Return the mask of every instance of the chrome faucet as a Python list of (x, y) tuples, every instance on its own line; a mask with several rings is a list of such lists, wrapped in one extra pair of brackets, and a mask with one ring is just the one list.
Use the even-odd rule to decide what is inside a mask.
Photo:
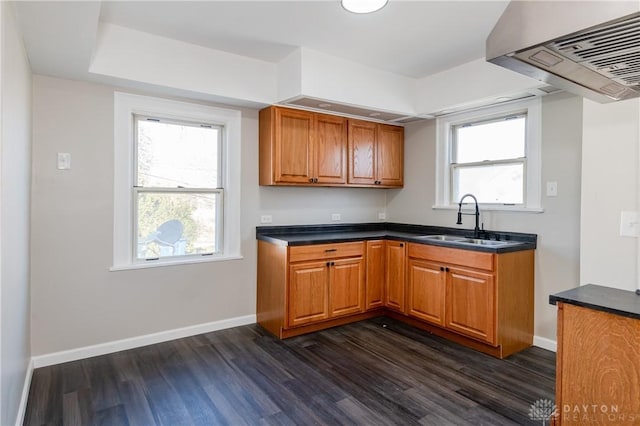
[[(456, 224), (461, 225), (462, 223), (462, 215), (475, 215), (475, 219), (474, 238), (478, 238), (480, 233), (479, 222), (479, 216), (480, 216), (477, 198), (472, 194), (469, 193), (462, 196), (459, 203), (459, 207)], [(463, 200), (468, 197), (474, 198), (475, 206), (475, 213), (462, 213), (462, 206)]]

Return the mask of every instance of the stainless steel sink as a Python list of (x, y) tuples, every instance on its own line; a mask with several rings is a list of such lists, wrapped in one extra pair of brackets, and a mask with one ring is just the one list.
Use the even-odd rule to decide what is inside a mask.
[(414, 238), (421, 239), (448, 242), (457, 242), (465, 239), (465, 237), (449, 235), (427, 235), (423, 236), (418, 236)]
[(502, 247), (516, 244), (520, 243), (516, 241), (501, 241), (480, 239), (463, 237), (464, 236), (446, 235), (426, 235), (422, 236), (417, 236), (413, 238), (432, 241), (447, 242), (455, 244), (466, 245), (482, 246), (489, 247)]
[(510, 241), (497, 241), (493, 240), (475, 239), (460, 239), (455, 242), (462, 244), (479, 245), (481, 246), (498, 247), (510, 245), (517, 244), (520, 242)]

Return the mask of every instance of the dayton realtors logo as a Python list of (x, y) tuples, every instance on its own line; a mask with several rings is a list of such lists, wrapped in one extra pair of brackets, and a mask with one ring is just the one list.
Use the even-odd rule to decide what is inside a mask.
[(535, 403), (531, 404), (529, 411), (529, 418), (533, 420), (540, 420), (543, 426), (554, 417), (557, 416), (557, 409), (555, 404), (553, 401), (546, 399), (538, 399)]

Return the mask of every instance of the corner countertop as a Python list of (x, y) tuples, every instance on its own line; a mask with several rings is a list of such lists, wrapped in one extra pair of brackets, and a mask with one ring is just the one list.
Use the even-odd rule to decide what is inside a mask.
[(375, 222), (375, 223), (343, 224), (276, 226), (256, 226), (256, 238), (273, 244), (288, 246), (296, 246), (316, 244), (348, 242), (368, 240), (385, 239), (477, 251), (496, 253), (502, 253), (536, 249), (537, 234), (514, 233), (498, 231), (483, 231), (483, 238), (509, 242), (509, 245), (498, 247), (466, 245), (444, 241), (434, 241), (418, 238), (427, 235), (455, 235), (467, 238), (473, 238), (473, 230), (462, 230), (458, 228), (453, 228), (407, 224)]
[(634, 292), (592, 284), (588, 284), (549, 296), (549, 303), (555, 305), (560, 302), (588, 308), (635, 319), (640, 319), (640, 296)]

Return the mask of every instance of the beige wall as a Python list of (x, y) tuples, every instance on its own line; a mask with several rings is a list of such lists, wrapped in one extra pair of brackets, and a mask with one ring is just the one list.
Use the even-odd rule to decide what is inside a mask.
[(1, 53), (0, 126), (0, 207), (0, 272), (1, 329), (0, 348), (0, 425), (15, 425), (30, 357), (29, 246), (30, 179), (31, 175), (31, 74), (28, 61), (16, 26), (11, 3), (0, 2)]
[[(556, 308), (548, 304), (549, 294), (577, 286), (579, 282), (579, 248), (582, 116), (582, 99), (568, 94), (544, 96), (542, 104), (542, 179), (544, 192), (546, 181), (558, 181), (558, 197), (542, 197), (543, 213), (485, 212), (481, 216), (486, 229), (532, 233), (538, 234), (538, 248), (536, 252), (535, 309), (535, 335), (555, 341), (556, 329)], [(390, 221), (438, 225), (455, 227), (456, 212), (448, 210), (435, 210), (431, 208), (435, 201), (435, 179), (436, 129), (435, 120), (411, 124), (406, 128), (405, 153), (405, 188), (388, 192), (387, 216)], [(473, 218), (466, 217), (461, 228), (473, 228)]]
[[(113, 187), (113, 93), (116, 89), (112, 87), (34, 75), (33, 94), (34, 119), (33, 162), (32, 266), (32, 331), (33, 355), (39, 355), (194, 325), (255, 314), (256, 280), (256, 254), (255, 229), (261, 214), (273, 214), (274, 224), (328, 223), (331, 213), (341, 213), (343, 222), (373, 221), (385, 205), (385, 191), (369, 189), (275, 188), (258, 187), (257, 110), (242, 110), (242, 181), (241, 222), (242, 260), (113, 272), (108, 271), (112, 261)], [(72, 170), (57, 171), (56, 152), (70, 152), (72, 157)]]
[(638, 165), (638, 149), (640, 138), (640, 100), (630, 100), (608, 104), (600, 104), (585, 100), (583, 133), (582, 172), (581, 260), (580, 277), (581, 284), (591, 283), (635, 291), (638, 280), (637, 238), (619, 235), (621, 211), (637, 211), (639, 198)]

